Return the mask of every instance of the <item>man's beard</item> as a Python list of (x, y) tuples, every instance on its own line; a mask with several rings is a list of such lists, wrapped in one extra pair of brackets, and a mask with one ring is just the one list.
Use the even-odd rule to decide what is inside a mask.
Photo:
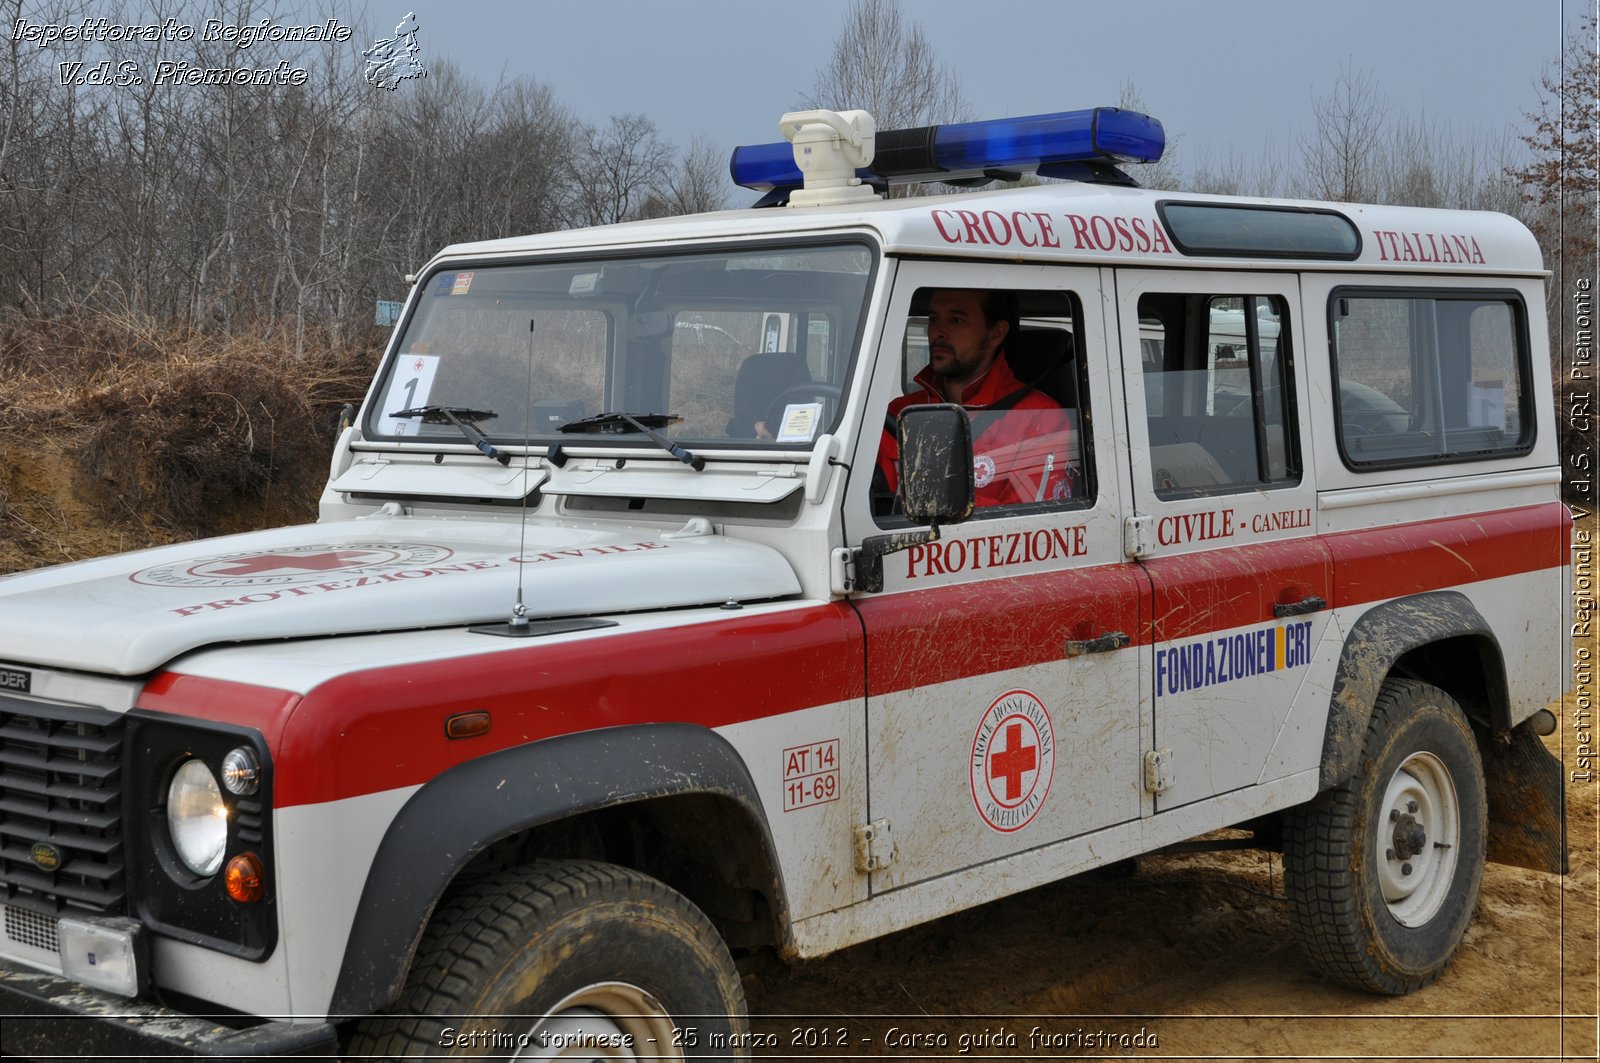
[[(935, 348), (930, 350), (929, 366), (934, 375), (946, 380), (954, 379), (963, 380), (970, 378), (976, 368), (976, 361), (971, 365), (962, 363), (953, 348)], [(933, 356), (944, 352), (947, 357), (942, 363)]]

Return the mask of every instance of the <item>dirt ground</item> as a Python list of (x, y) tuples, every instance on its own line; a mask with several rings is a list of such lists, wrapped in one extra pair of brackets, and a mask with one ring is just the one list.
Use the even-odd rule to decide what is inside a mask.
[[(778, 1039), (764, 1058), (843, 1058), (872, 1055), (917, 1059), (1163, 1058), (1168, 1059), (1596, 1059), (1597, 1050), (1597, 804), (1600, 794), (1592, 780), (1568, 783), (1570, 872), (1566, 878), (1490, 864), (1474, 920), (1456, 960), (1436, 983), (1404, 999), (1369, 996), (1322, 981), (1293, 940), (1279, 858), (1251, 851), (1148, 858), (1129, 877), (1085, 877), (1035, 890), (776, 974), (747, 987), (755, 1031)], [(1570, 694), (1548, 747), (1572, 768), (1577, 744)]]

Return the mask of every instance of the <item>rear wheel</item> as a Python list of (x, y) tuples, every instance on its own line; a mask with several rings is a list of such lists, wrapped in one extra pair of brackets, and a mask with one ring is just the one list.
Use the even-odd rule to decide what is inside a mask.
[(1442, 690), (1414, 680), (1390, 679), (1380, 689), (1357, 770), (1349, 781), (1288, 814), (1285, 836), (1285, 882), (1301, 940), (1314, 963), (1331, 979), (1359, 989), (1397, 995), (1425, 986), (1442, 972), (1462, 940), (1476, 904), (1484, 863), (1485, 807), (1483, 775), (1475, 739), (1457, 702)]
[(479, 882), (440, 908), (426, 933), (394, 1014), (362, 1020), (348, 1048), (352, 1058), (460, 1057), (514, 1059), (634, 1059), (745, 1058), (745, 1005), (739, 977), (722, 941), (706, 917), (685, 898), (655, 879), (613, 864), (545, 861)]

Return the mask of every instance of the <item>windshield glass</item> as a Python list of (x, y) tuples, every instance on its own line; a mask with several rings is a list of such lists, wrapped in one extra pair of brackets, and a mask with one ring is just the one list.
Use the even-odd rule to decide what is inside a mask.
[(442, 415), (424, 417), (413, 412), (425, 407), (446, 407), (498, 443), (561, 440), (577, 446), (608, 438), (642, 443), (645, 435), (629, 419), (600, 414), (668, 415), (676, 419), (648, 423), (669, 439), (713, 445), (806, 448), (833, 425), (857, 339), (876, 256), (866, 244), (851, 242), (449, 269), (429, 275), (366, 417), (367, 438), (461, 443), (463, 433)]

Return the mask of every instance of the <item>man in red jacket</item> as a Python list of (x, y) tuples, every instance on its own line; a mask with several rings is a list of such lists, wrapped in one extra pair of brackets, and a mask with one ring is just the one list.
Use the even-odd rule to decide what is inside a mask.
[[(1073, 488), (1068, 469), (1072, 443), (1070, 416), (1053, 399), (1017, 378), (1005, 357), (1005, 341), (1017, 327), (1014, 296), (1007, 291), (937, 290), (931, 296), (928, 317), (929, 364), (915, 378), (916, 389), (889, 403), (889, 426), (906, 406), (934, 403), (960, 403), (967, 411), (973, 427), (975, 504), (986, 506), (1070, 499)], [(891, 493), (898, 492), (898, 445), (892, 428), (886, 427), (877, 463)]]

